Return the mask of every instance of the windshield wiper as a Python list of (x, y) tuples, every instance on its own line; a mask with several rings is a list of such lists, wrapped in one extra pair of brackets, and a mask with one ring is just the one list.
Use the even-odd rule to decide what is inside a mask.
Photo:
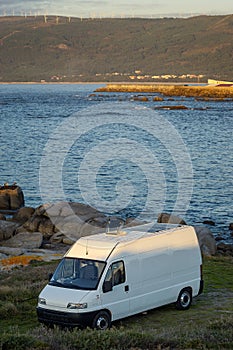
[(49, 281), (49, 285), (57, 286), (61, 287), (64, 287), (64, 284), (56, 281)]

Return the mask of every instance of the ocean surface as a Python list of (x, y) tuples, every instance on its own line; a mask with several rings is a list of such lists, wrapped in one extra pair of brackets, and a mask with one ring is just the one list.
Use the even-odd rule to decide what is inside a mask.
[[(176, 97), (159, 102), (153, 101), (154, 94), (146, 94), (149, 98), (148, 102), (136, 101), (134, 97), (139, 94), (125, 93), (96, 93), (95, 89), (101, 85), (87, 84), (6, 84), (0, 86), (0, 157), (1, 161), (0, 174), (0, 184), (17, 182), (24, 192), (26, 205), (36, 207), (45, 202), (64, 200), (87, 203), (111, 216), (132, 217), (153, 221), (161, 211), (180, 215), (190, 224), (201, 224), (205, 220), (212, 220), (216, 225), (210, 228), (214, 234), (224, 237), (228, 242), (232, 241), (231, 233), (228, 229), (229, 223), (233, 222), (233, 101), (198, 101), (193, 98)], [(154, 109), (156, 106), (184, 105), (189, 108), (185, 110)]]

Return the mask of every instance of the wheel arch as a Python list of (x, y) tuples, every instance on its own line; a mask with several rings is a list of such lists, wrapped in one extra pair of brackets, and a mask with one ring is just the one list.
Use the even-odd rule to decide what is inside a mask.
[(106, 308), (102, 308), (104, 309), (100, 309), (96, 314), (103, 311), (108, 313), (110, 318), (111, 323), (112, 321), (112, 314), (110, 310)]
[(178, 293), (177, 298), (177, 300), (179, 296), (183, 291), (188, 290), (190, 292), (192, 299), (193, 297), (193, 288), (190, 286), (186, 286), (188, 287), (183, 287)]

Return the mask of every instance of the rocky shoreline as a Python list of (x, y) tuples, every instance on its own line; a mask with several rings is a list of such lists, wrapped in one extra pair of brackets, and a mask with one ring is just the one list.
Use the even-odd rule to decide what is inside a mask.
[[(48, 261), (60, 258), (79, 237), (106, 231), (106, 227), (109, 223), (109, 217), (95, 209), (85, 204), (70, 202), (45, 203), (36, 208), (28, 207), (19, 208), (12, 217), (8, 217), (2, 214), (0, 216), (0, 269), (6, 270), (18, 265), (26, 265), (32, 260), (39, 260)], [(233, 245), (224, 243), (224, 241), (217, 242), (209, 228), (208, 223), (194, 227), (196, 231), (200, 246), (203, 255), (211, 256), (216, 254), (233, 256)], [(110, 219), (116, 228), (123, 224), (126, 229), (143, 223), (130, 217), (125, 221), (120, 218), (115, 217)], [(157, 223), (182, 224), (186, 224), (181, 218), (165, 213), (161, 213), (158, 218)]]
[(201, 98), (208, 99), (218, 99), (216, 100), (224, 99), (228, 99), (233, 100), (233, 86), (220, 86), (222, 87), (214, 86), (196, 86), (184, 85), (160, 84), (162, 85), (156, 84), (114, 84), (110, 83), (105, 86), (99, 88), (94, 91), (99, 92), (119, 92), (142, 93), (157, 93), (161, 94), (165, 96), (180, 96)]

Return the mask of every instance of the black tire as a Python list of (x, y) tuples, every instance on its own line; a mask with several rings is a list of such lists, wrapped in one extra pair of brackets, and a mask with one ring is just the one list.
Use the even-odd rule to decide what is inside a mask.
[(191, 289), (187, 288), (182, 290), (181, 291), (178, 297), (176, 304), (176, 308), (179, 310), (185, 310), (189, 309), (190, 306), (192, 302), (192, 294)]
[(93, 320), (92, 327), (94, 329), (101, 330), (103, 331), (109, 329), (111, 325), (111, 319), (109, 313), (105, 311), (101, 311), (95, 316)]

